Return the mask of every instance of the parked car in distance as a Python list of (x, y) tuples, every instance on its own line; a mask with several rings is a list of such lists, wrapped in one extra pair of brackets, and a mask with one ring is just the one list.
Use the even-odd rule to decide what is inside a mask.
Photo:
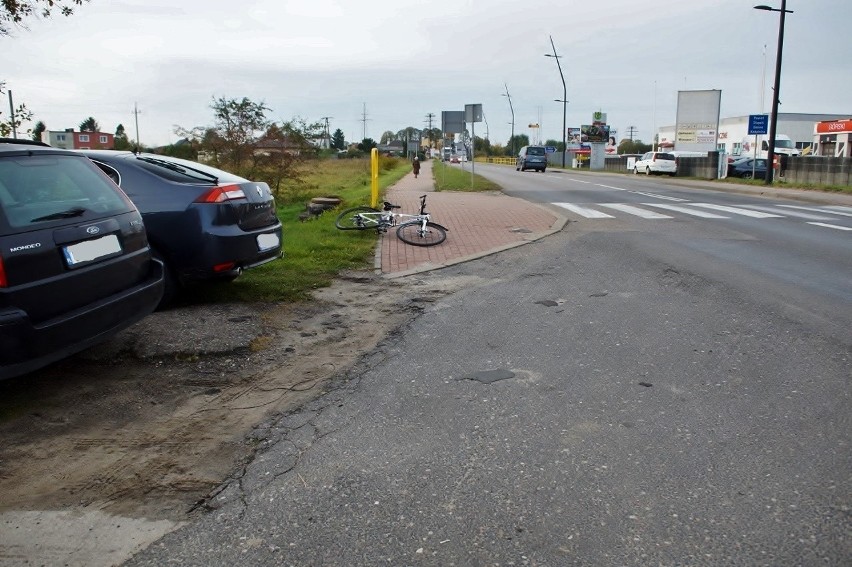
[(131, 201), (89, 160), (75, 152), (52, 148), (39, 142), (0, 138), (0, 380), (28, 373), (103, 341), (151, 313), (159, 303), (164, 289), (163, 264), (152, 258), (142, 217)]
[(765, 180), (767, 168), (767, 160), (762, 158), (756, 159), (745, 157), (734, 161), (728, 164), (728, 171), (727, 175), (730, 177), (736, 177), (746, 179), (756, 178)]
[(652, 151), (646, 153), (634, 163), (633, 170), (633, 174), (644, 173), (647, 175), (656, 174), (661, 174), (676, 175), (677, 169), (676, 157), (668, 152), (656, 152)]
[(134, 202), (142, 215), (153, 252), (165, 265), (165, 290), (162, 305), (167, 305), (187, 286), (200, 281), (231, 281), (247, 270), (282, 257), (282, 226), (276, 214), (275, 200), (267, 184), (248, 180), (217, 168), (196, 162), (162, 155), (106, 150), (80, 151), (105, 172)]
[(516, 171), (524, 171), (527, 169), (534, 169), (541, 172), (545, 172), (547, 165), (546, 147), (542, 146), (523, 146), (520, 150), (516, 160)]

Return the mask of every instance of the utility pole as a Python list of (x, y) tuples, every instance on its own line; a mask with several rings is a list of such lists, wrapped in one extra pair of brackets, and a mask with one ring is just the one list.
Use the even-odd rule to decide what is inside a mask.
[(15, 140), (17, 138), (16, 127), (16, 121), (14, 108), (13, 103), (12, 91), (9, 89), (8, 95), (10, 111), (10, 122), (12, 130), (12, 136)]
[(138, 116), (141, 111), (138, 110), (137, 103), (134, 103), (134, 111), (136, 135), (136, 153), (140, 152), (141, 146), (139, 135)]
[(427, 138), (429, 139), (429, 147), (432, 148), (434, 144), (435, 137), (434, 135), (432, 123), (434, 118), (435, 118), (435, 114), (430, 112), (426, 116), (426, 121), (428, 129), (428, 134)]
[(327, 144), (325, 149), (330, 149), (331, 145), (330, 144), (330, 136), (329, 123), (329, 119), (333, 118), (334, 117), (325, 116), (320, 119), (325, 121), (325, 134), (326, 144)]
[(637, 127), (633, 126), (629, 126), (627, 130), (630, 141), (633, 142), (634, 140), (634, 136), (637, 132)]
[(363, 103), (362, 122), (363, 123), (362, 128), (363, 135), (362, 136), (362, 140), (367, 138), (367, 133), (366, 124), (369, 119), (367, 117), (366, 107), (366, 103)]

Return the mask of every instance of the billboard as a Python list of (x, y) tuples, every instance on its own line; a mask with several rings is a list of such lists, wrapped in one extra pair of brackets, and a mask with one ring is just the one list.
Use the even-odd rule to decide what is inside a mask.
[(695, 151), (702, 152), (715, 151), (717, 147), (721, 96), (721, 90), (697, 90), (693, 91), (678, 91), (678, 99), (675, 138), (674, 149), (680, 151)]
[(609, 126), (605, 125), (581, 125), (581, 138), (583, 142), (588, 142), (592, 143), (601, 142), (607, 142), (609, 137)]

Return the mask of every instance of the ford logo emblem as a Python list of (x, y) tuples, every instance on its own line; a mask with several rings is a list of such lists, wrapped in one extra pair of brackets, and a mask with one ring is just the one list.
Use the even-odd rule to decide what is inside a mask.
[(100, 232), (100, 228), (96, 226), (89, 226), (91, 227), (87, 227), (86, 232), (93, 235), (98, 233)]

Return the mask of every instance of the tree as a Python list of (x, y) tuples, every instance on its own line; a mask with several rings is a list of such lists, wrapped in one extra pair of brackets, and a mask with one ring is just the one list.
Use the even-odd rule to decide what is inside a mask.
[(399, 139), (398, 134), (391, 131), (385, 131), (380, 138), (380, 144), (385, 145), (391, 142)]
[(338, 150), (342, 150), (346, 149), (344, 133), (340, 129), (336, 129), (332, 136), (332, 140), (331, 147)]
[(642, 154), (652, 149), (651, 144), (645, 144), (640, 140), (633, 141), (628, 139), (623, 139), (618, 146), (618, 154)]
[(11, 29), (13, 25), (25, 28), (23, 23), (24, 19), (34, 16), (49, 17), (53, 9), (58, 9), (63, 16), (70, 16), (74, 10), (74, 6), (79, 6), (90, 0), (3, 0), (0, 6), (0, 36), (7, 36), (11, 34)]
[(377, 147), (376, 143), (373, 139), (369, 138), (364, 138), (357, 146), (359, 150), (366, 153), (370, 153), (373, 148)]
[(221, 97), (214, 100), (211, 106), (214, 112), (214, 131), (223, 144), (223, 148), (227, 154), (226, 158), (234, 168), (239, 170), (250, 156), (253, 151), (253, 147), (258, 139), (269, 127), (271, 123), (266, 117), (266, 111), (272, 110), (262, 102), (254, 102), (245, 97), (239, 100)]
[(530, 144), (529, 137), (525, 134), (519, 134), (521, 135), (516, 135), (512, 138), (510, 138), (506, 146), (506, 151), (505, 155), (510, 156), (517, 155), (517, 153), (521, 148)]
[[(17, 108), (12, 111), (12, 115), (7, 119), (2, 118), (3, 114), (0, 110), (0, 137), (7, 137), (14, 133), (18, 132), (24, 122), (28, 122), (32, 119), (33, 113), (26, 108), (25, 104), (20, 104)], [(5, 95), (5, 83), (0, 80), (0, 96)], [(24, 133), (31, 134), (31, 129), (27, 129)]]
[(32, 133), (32, 139), (35, 141), (41, 141), (41, 134), (46, 131), (46, 124), (42, 121), (37, 121)]
[(94, 118), (90, 116), (80, 123), (79, 127), (79, 131), (84, 132), (100, 132), (100, 127), (98, 123)]
[(115, 130), (114, 139), (114, 149), (119, 150), (130, 150), (132, 146), (127, 136), (124, 126), (120, 123)]

